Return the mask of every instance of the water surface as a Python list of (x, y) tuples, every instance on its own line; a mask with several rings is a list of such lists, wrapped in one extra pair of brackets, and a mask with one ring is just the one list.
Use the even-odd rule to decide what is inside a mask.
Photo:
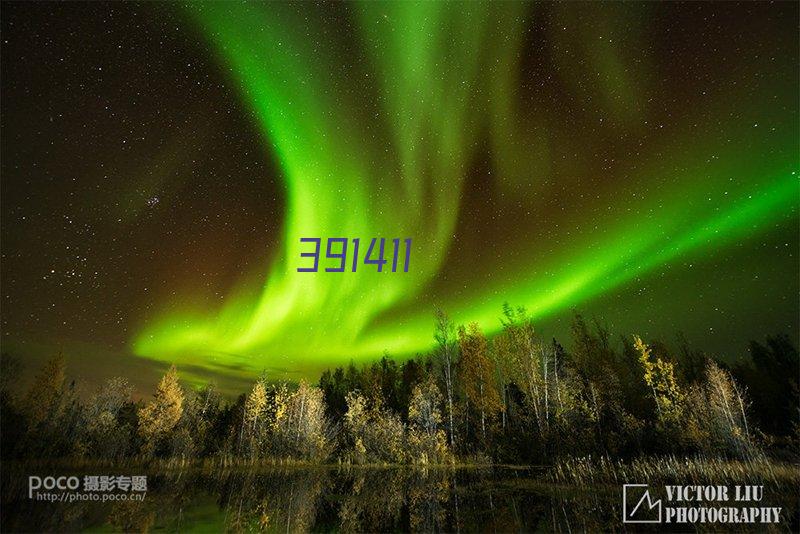
[[(174, 470), (148, 474), (148, 490), (143, 501), (109, 502), (44, 502), (27, 499), (26, 477), (4, 478), (3, 531), (79, 531), (100, 532), (117, 531), (224, 532), (261, 531), (274, 532), (339, 531), (509, 532), (530, 531), (583, 532), (648, 530), (648, 526), (624, 525), (621, 520), (621, 487), (617, 485), (595, 485), (588, 487), (551, 484), (541, 469), (501, 467), (473, 468), (451, 468), (279, 467), (254, 470)], [(774, 504), (786, 507), (786, 518), (797, 515), (797, 498), (785, 494)], [(109, 470), (97, 468), (74, 474), (100, 474)], [(791, 531), (790, 525), (785, 523), (775, 531)], [(126, 474), (142, 474), (133, 469)], [(44, 476), (46, 470), (33, 470)]]

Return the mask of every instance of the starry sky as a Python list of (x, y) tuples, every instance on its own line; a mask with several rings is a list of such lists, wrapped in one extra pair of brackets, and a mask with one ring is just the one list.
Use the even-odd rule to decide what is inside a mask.
[[(123, 373), (148, 388), (168, 363), (177, 363), (189, 381), (215, 380), (226, 389), (237, 389), (264, 369), (275, 378), (315, 377), (323, 367), (390, 354), (403, 358), (431, 348), (434, 307), (441, 306), (459, 323), (478, 321), (489, 334), (499, 330), (502, 303), (527, 306), (544, 335), (565, 337), (574, 308), (607, 324), (612, 331), (674, 341), (679, 331), (695, 346), (726, 358), (740, 357), (749, 341), (779, 332), (798, 338), (798, 4), (790, 3), (483, 4), (440, 3), (260, 4), (234, 3), (2, 3), (1, 210), (2, 348), (34, 365), (63, 349), (73, 375), (92, 381)], [(409, 273), (381, 272), (362, 264), (356, 273), (300, 273), (301, 237), (413, 238)]]

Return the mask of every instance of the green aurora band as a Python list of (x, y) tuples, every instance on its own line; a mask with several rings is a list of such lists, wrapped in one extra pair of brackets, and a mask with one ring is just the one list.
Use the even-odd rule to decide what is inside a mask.
[[(498, 329), (502, 302), (525, 305), (534, 318), (545, 317), (598, 297), (669, 264), (687, 260), (797, 222), (797, 157), (773, 158), (775, 143), (790, 152), (796, 137), (790, 126), (766, 139), (756, 139), (739, 124), (730, 124), (731, 138), (747, 140), (753, 156), (744, 164), (736, 144), (716, 139), (698, 141), (692, 153), (680, 153), (682, 173), (675, 175), (660, 160), (678, 156), (667, 140), (641, 155), (641, 164), (632, 167), (614, 205), (600, 199), (590, 204), (592, 215), (568, 212), (562, 227), (570, 227), (548, 251), (524, 247), (507, 258), (502, 272), (475, 280), (464, 292), (438, 291), (432, 286), (453, 250), (466, 179), (481, 150), (490, 152), (493, 181), (511, 197), (520, 190), (531, 203), (548, 194), (548, 138), (561, 135), (544, 109), (534, 109), (515, 98), (525, 25), (538, 8), (524, 4), (377, 2), (343, 5), (342, 27), (332, 27), (302, 12), (309, 5), (221, 3), (187, 4), (190, 16), (211, 42), (238, 85), (280, 167), (286, 202), (283, 236), (259, 288), (244, 282), (215, 313), (175, 302), (144, 328), (132, 343), (135, 354), (154, 359), (257, 371), (268, 365), (325, 365), (355, 358), (371, 358), (386, 351), (402, 356), (429, 349), (432, 343), (432, 310), (435, 303), (448, 311), (457, 322), (478, 321), (490, 334)], [(570, 43), (599, 75), (595, 88), (578, 84), (579, 72), (554, 48), (551, 58), (578, 93), (589, 91), (615, 121), (611, 128), (635, 134), (643, 120), (641, 108), (649, 80), (629, 77), (627, 50), (636, 36), (622, 30), (632, 24), (630, 13), (614, 18), (605, 9), (607, 40), (584, 37), (593, 44)], [(302, 237), (359, 237), (363, 240), (373, 237), (413, 237), (410, 273), (378, 273), (363, 264), (356, 273), (298, 273)], [(557, 26), (573, 17), (576, 6), (559, 7)], [(672, 137), (695, 135), (688, 124), (678, 126)], [(552, 29), (552, 41), (568, 39)], [(331, 44), (322, 48), (309, 35)], [(706, 121), (717, 119), (712, 108)]]

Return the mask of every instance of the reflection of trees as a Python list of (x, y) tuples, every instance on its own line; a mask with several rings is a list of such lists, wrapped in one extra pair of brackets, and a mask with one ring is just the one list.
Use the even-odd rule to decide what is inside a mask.
[[(19, 510), (14, 521), (3, 518), (3, 531), (78, 531), (94, 526), (126, 532), (168, 531), (237, 532), (263, 531), (289, 533), (315, 531), (367, 532), (402, 531), (427, 532), (468, 532), (476, 530), (492, 532), (539, 531), (564, 532), (600, 532), (621, 530), (619, 485), (568, 486), (542, 481), (534, 470), (468, 469), (347, 468), (339, 470), (298, 468), (273, 468), (260, 472), (203, 472), (173, 471), (148, 476), (148, 492), (145, 501), (55, 503), (38, 503), (26, 499), (18, 502)], [(791, 518), (797, 515), (796, 499), (785, 494), (779, 501), (787, 506), (784, 517)], [(25, 496), (25, 488), (16, 488)]]
[(409, 474), (407, 485), (410, 530), (430, 532), (446, 530), (447, 504), (451, 496), (451, 484), (447, 471), (426, 469), (412, 470)]
[(360, 531), (393, 530), (397, 529), (403, 507), (406, 470), (400, 469), (358, 469), (347, 470), (339, 474), (340, 485), (344, 495), (339, 508), (340, 527), (342, 531)]
[(619, 516), (620, 496), (617, 486), (612, 488), (595, 488), (591, 491), (557, 490), (552, 493), (549, 498), (550, 518), (543, 518), (548, 530), (568, 532), (573, 531), (593, 532), (620, 531), (623, 527)]
[(293, 532), (305, 532), (311, 530), (316, 519), (319, 500), (323, 489), (329, 485), (327, 470), (297, 470), (287, 469), (255, 474), (231, 474), (225, 477), (220, 489), (221, 493), (220, 505), (224, 508), (226, 529), (235, 532), (258, 530)]

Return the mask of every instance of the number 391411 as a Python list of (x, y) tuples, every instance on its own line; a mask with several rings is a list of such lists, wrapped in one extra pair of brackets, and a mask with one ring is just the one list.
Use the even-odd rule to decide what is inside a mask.
[[(358, 237), (353, 239), (343, 238), (327, 238), (324, 257), (335, 262), (328, 262), (330, 266), (324, 268), (325, 272), (357, 272), (359, 266), (362, 262), (365, 266), (377, 266), (377, 272), (383, 272), (385, 265), (390, 262), (386, 258), (386, 238), (372, 238), (367, 247), (366, 239), (364, 245), (366, 252), (363, 257), (363, 262), (361, 256), (361, 241)], [(402, 239), (396, 238), (391, 240), (393, 253), (391, 255), (391, 272), (397, 272), (401, 266), (404, 273), (409, 271), (412, 238)], [(300, 238), (301, 246), (307, 243), (311, 244), (311, 251), (300, 253), (301, 258), (313, 258), (313, 266), (307, 267), (298, 267), (296, 272), (318, 272), (323, 238)], [(348, 254), (349, 248), (353, 253)]]

